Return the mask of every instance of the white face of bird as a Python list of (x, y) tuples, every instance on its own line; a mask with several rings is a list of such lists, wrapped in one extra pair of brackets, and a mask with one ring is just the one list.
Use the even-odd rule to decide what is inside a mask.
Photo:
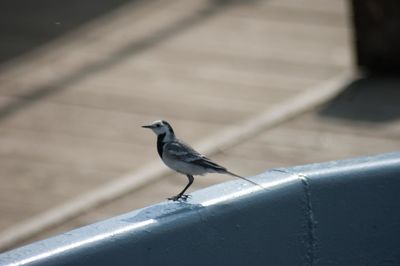
[(172, 135), (173, 135), (174, 132), (172, 128), (169, 123), (163, 120), (156, 120), (149, 125), (141, 126), (144, 128), (148, 128), (152, 130), (156, 135), (166, 134), (167, 136)]

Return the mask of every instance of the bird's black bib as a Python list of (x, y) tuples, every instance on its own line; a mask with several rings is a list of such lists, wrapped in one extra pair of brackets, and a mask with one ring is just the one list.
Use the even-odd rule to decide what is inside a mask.
[(159, 135), (158, 134), (157, 141), (157, 150), (160, 157), (162, 158), (163, 151), (163, 147), (165, 143), (164, 144), (164, 139), (166, 135), (166, 133), (164, 133)]

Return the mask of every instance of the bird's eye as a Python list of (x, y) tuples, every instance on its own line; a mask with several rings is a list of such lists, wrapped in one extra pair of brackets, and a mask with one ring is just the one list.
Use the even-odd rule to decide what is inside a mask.
[(159, 123), (158, 125), (157, 123), (156, 127), (160, 127)]

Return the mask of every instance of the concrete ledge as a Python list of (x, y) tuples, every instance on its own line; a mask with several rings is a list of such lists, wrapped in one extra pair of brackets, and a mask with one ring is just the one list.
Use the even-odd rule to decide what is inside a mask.
[(239, 181), (231, 181), (196, 192), (188, 202), (165, 202), (119, 216), (5, 253), (0, 256), (0, 265), (210, 265), (400, 265), (400, 152), (369, 157), (271, 170), (251, 179), (263, 185), (264, 189)]

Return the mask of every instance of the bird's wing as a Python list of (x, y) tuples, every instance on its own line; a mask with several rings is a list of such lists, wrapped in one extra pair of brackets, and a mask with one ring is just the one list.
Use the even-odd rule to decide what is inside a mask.
[(219, 172), (223, 172), (227, 171), (225, 168), (212, 161), (208, 158), (198, 152), (191, 147), (187, 144), (181, 141), (173, 141), (166, 144), (164, 148), (164, 154), (172, 158), (201, 166), (207, 168), (211, 168)]
[(262, 188), (262, 186), (244, 177), (235, 174), (229, 171), (224, 167), (219, 165), (203, 155), (196, 151), (188, 145), (183, 142), (179, 140), (175, 140), (165, 144), (163, 153), (163, 157), (166, 156), (173, 159), (182, 161), (196, 165), (206, 168), (211, 169), (215, 172), (220, 173), (225, 173), (242, 179), (253, 184)]
[(204, 156), (199, 160), (196, 160), (194, 163), (201, 166), (208, 168), (210, 168), (216, 171), (216, 172), (223, 173), (227, 172), (227, 169), (224, 167), (212, 161), (208, 158)]
[(167, 156), (174, 159), (184, 161), (189, 163), (196, 160), (200, 159), (202, 155), (196, 151), (188, 145), (180, 141), (172, 141), (165, 144), (164, 149), (163, 156)]

